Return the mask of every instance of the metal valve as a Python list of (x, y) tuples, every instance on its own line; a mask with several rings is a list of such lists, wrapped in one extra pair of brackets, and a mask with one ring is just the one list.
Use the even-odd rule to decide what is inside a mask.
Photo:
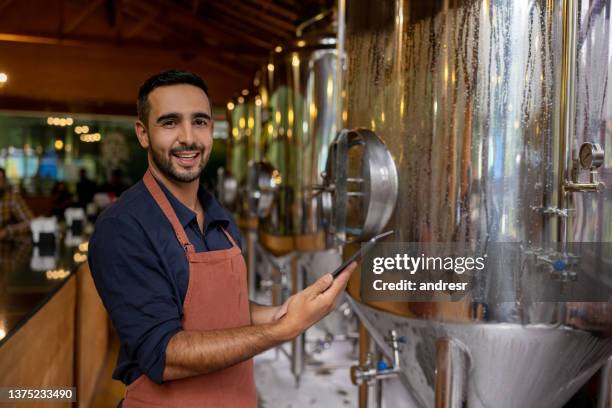
[(536, 265), (544, 268), (549, 272), (552, 279), (557, 281), (568, 282), (577, 280), (577, 275), (576, 270), (579, 266), (581, 258), (578, 256), (564, 252), (559, 252), (552, 250), (547, 251), (540, 249), (533, 249), (524, 252), (535, 257)]
[(400, 344), (404, 344), (408, 341), (405, 336), (397, 336), (396, 330), (391, 330), (385, 340), (389, 343), (392, 348), (393, 354), (393, 361), (390, 367), (385, 360), (381, 360), (374, 366), (371, 354), (368, 354), (365, 364), (360, 366), (352, 366), (350, 372), (351, 380), (354, 385), (369, 384), (382, 379), (395, 377), (400, 371)]

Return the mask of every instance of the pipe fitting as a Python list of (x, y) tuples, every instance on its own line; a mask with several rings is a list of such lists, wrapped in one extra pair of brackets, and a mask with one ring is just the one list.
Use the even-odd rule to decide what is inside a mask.
[(354, 385), (370, 384), (383, 379), (395, 377), (401, 371), (400, 360), (400, 345), (406, 343), (406, 336), (398, 336), (396, 330), (390, 330), (389, 335), (384, 339), (391, 345), (393, 352), (393, 361), (390, 367), (383, 359), (374, 366), (372, 355), (369, 353), (366, 361), (364, 365), (356, 366), (352, 366), (350, 372), (351, 380)]

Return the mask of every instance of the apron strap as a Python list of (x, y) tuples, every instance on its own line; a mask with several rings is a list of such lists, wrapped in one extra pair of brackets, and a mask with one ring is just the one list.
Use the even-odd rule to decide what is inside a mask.
[(226, 229), (221, 227), (222, 230), (226, 236), (228, 240), (229, 240), (233, 247), (238, 247), (238, 246), (232, 237)]
[(187, 252), (194, 252), (194, 247), (189, 241), (185, 231), (169, 201), (152, 174), (150, 169), (148, 169), (143, 178), (143, 182), (165, 215), (172, 225), (178, 240), (185, 250)]

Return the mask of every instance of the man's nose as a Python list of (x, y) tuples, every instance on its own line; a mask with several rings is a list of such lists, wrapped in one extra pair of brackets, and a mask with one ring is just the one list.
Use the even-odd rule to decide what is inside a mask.
[(178, 139), (179, 143), (187, 145), (192, 145), (195, 141), (195, 135), (192, 128), (189, 123), (182, 123), (179, 129)]

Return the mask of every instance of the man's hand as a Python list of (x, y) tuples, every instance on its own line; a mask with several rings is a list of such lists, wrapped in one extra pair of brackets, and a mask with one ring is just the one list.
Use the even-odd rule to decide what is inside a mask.
[(258, 325), (272, 323), (277, 320), (276, 316), (280, 309), (285, 305), (279, 306), (272, 306), (262, 305), (257, 303), (253, 301), (250, 301), (250, 312), (252, 325)]
[(8, 230), (5, 228), (0, 228), (0, 239), (3, 239), (7, 237), (8, 235)]
[(247, 326), (220, 330), (198, 331), (180, 331), (171, 338), (166, 348), (165, 365), (163, 376), (164, 381), (179, 379), (216, 371), (236, 364), (293, 338), (301, 333), (332, 311), (338, 298), (343, 291), (357, 264), (352, 263), (335, 279), (327, 274), (305, 289), (289, 298), (279, 310), (278, 317), (284, 308), (283, 316), (271, 323), (255, 324)]
[(276, 312), (273, 317), (273, 321), (276, 321), (280, 319), (284, 316), (286, 315), (288, 308), (289, 303), (291, 302), (295, 295), (292, 295), (280, 306), (277, 308)]
[(353, 261), (335, 280), (329, 273), (320, 278), (313, 284), (302, 291), (290, 297), (281, 307), (275, 315), (275, 320), (279, 320), (276, 325), (282, 338), (289, 340), (297, 336), (331, 312), (335, 308), (337, 299), (342, 293), (351, 275), (356, 268), (357, 264)]

